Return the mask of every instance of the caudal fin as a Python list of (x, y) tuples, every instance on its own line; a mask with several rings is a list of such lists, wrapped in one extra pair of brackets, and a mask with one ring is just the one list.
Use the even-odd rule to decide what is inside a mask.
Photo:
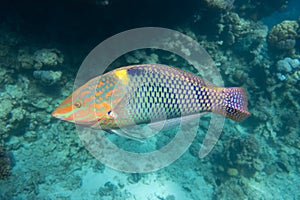
[(231, 88), (225, 88), (221, 90), (221, 92), (222, 100), (220, 104), (215, 107), (213, 111), (217, 113), (221, 114), (236, 121), (242, 121), (246, 119), (246, 118), (250, 116), (250, 114), (247, 107), (248, 105), (248, 100), (247, 95), (244, 89), (242, 88), (235, 87)]

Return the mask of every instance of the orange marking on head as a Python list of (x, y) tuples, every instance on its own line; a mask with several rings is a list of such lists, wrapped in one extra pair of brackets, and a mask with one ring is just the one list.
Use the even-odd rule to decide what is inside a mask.
[(73, 109), (72, 106), (66, 106), (64, 107), (59, 107), (52, 112), (52, 116), (62, 119), (66, 120), (68, 120), (61, 117), (62, 115), (63, 117), (63, 114), (73, 111), (71, 110)]
[[(104, 89), (107, 87), (111, 87), (115, 84), (113, 79), (108, 79), (108, 81), (99, 81), (99, 77), (96, 77), (85, 84), (79, 88), (71, 95), (53, 112), (53, 116), (58, 118), (64, 120), (72, 122), (83, 125), (93, 125), (97, 122), (100, 124), (108, 121), (109, 120), (113, 120), (111, 116), (107, 115), (112, 108), (111, 101), (117, 98), (110, 98), (113, 94), (114, 89)], [(110, 74), (104, 75), (108, 77)]]
[(99, 110), (103, 108), (103, 105), (101, 104), (94, 104), (94, 108), (97, 110)]
[(83, 97), (87, 94), (90, 94), (90, 91), (88, 90), (86, 91), (85, 91), (81, 93), (81, 97)]
[(84, 101), (83, 104), (85, 105), (89, 102), (93, 100), (95, 97), (91, 96), (89, 97), (88, 97), (82, 100)]
[(73, 108), (72, 103), (72, 95), (71, 95), (65, 99), (52, 113), (52, 116), (56, 117), (61, 119), (63, 115), (64, 114), (72, 111)]
[(108, 103), (104, 102), (101, 104), (104, 106), (105, 110), (109, 111), (110, 109), (110, 105)]

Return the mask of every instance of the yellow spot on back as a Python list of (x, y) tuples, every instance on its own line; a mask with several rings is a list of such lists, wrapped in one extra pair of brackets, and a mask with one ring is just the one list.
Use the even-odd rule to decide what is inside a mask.
[(127, 74), (127, 70), (125, 69), (120, 69), (122, 70), (117, 70), (116, 69), (115, 74), (122, 82), (123, 83), (127, 83), (129, 79)]

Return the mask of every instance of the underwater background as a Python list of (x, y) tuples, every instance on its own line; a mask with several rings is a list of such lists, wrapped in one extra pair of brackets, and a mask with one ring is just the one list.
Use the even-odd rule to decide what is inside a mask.
[[(0, 182), (0, 200), (21, 199), (40, 199), (59, 200), (76, 199), (131, 200), (239, 199), (300, 199), (300, 63), (300, 4), (299, 0), (153, 0), (72, 0), (34, 1), (2, 0), (0, 4)], [(176, 30), (189, 36), (200, 43), (208, 52), (215, 62), (222, 76), (226, 87), (243, 87), (247, 91), (251, 116), (241, 123), (226, 119), (221, 137), (209, 155), (202, 159), (198, 158), (198, 152), (209, 124), (208, 116), (199, 125), (198, 134), (189, 148), (181, 157), (169, 166), (151, 173), (127, 173), (117, 171), (106, 166), (93, 157), (85, 148), (77, 134), (75, 125), (52, 117), (51, 113), (72, 91), (77, 72), (83, 60), (92, 49), (107, 38), (123, 31), (140, 27), (162, 27)], [(187, 70), (191, 67), (182, 60), (163, 52), (149, 49), (141, 49), (124, 55), (114, 62), (115, 67), (141, 63), (162, 63)], [(169, 140), (169, 136), (154, 140), (153, 146), (159, 148)], [(116, 142), (123, 143), (123, 140), (116, 138)], [(127, 148), (138, 148), (129, 144)]]

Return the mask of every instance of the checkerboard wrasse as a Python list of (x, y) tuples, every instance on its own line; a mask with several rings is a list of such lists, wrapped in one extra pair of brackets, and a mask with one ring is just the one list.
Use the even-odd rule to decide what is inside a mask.
[(246, 119), (250, 114), (247, 109), (247, 96), (243, 88), (236, 87), (228, 88), (218, 87), (193, 74), (173, 67), (157, 64), (140, 64), (119, 68), (94, 78), (89, 81), (76, 90), (57, 107), (52, 114), (54, 117), (81, 125), (89, 126), (98, 129), (111, 130), (138, 124), (145, 124), (157, 121), (178, 118), (203, 113), (211, 112), (223, 115), (236, 121), (241, 121)]

